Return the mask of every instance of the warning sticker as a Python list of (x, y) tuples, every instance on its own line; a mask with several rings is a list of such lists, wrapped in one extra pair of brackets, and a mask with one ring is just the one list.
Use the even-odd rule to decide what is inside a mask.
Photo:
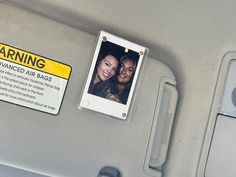
[(1, 100), (19, 105), (55, 115), (57, 115), (59, 112), (66, 88), (68, 80), (70, 76), (71, 70), (70, 66), (35, 54), (4, 44), (0, 43), (0, 100)]

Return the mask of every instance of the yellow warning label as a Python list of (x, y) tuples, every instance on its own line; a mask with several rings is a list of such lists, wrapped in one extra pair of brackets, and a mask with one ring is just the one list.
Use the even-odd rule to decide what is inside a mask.
[(32, 53), (4, 44), (0, 43), (0, 58), (8, 61), (12, 62), (31, 68), (48, 73), (54, 75), (67, 79), (69, 78), (71, 70), (71, 67), (67, 65), (61, 63)]

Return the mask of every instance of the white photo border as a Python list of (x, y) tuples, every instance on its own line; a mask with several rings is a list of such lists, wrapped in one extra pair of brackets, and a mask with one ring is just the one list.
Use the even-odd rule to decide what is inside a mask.
[[(78, 104), (79, 109), (84, 108), (99, 112), (114, 117), (124, 120), (126, 120), (128, 116), (129, 109), (131, 105), (132, 99), (134, 95), (134, 90), (137, 84), (137, 81), (144, 58), (146, 56), (147, 48), (134, 43), (116, 36), (104, 31), (101, 31), (98, 38), (97, 43), (93, 57), (92, 64), (91, 64), (87, 79), (85, 84), (81, 99), (79, 105)], [(101, 47), (103, 41), (108, 41), (112, 43), (128, 49), (138, 53), (139, 55), (138, 63), (137, 64), (132, 83), (126, 104), (122, 104), (118, 102), (104, 98), (88, 93), (89, 88), (91, 80), (93, 76), (93, 74)]]

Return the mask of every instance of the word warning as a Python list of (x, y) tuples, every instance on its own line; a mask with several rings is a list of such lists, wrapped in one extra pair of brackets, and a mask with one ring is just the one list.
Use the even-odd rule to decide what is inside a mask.
[(8, 102), (26, 107), (48, 113), (52, 114), (57, 115), (59, 112), (66, 88), (70, 76), (71, 70), (70, 66), (35, 54), (4, 44), (0, 43), (0, 100)]

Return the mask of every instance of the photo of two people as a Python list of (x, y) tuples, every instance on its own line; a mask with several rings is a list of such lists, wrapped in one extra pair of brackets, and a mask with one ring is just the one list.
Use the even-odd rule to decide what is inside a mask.
[(127, 101), (129, 97), (131, 87), (133, 83), (133, 79), (135, 74), (139, 58), (139, 53), (113, 43), (108, 41), (103, 41), (97, 58), (96, 64), (94, 68), (92, 77), (89, 85), (88, 92), (90, 94), (120, 103), (126, 105)]

